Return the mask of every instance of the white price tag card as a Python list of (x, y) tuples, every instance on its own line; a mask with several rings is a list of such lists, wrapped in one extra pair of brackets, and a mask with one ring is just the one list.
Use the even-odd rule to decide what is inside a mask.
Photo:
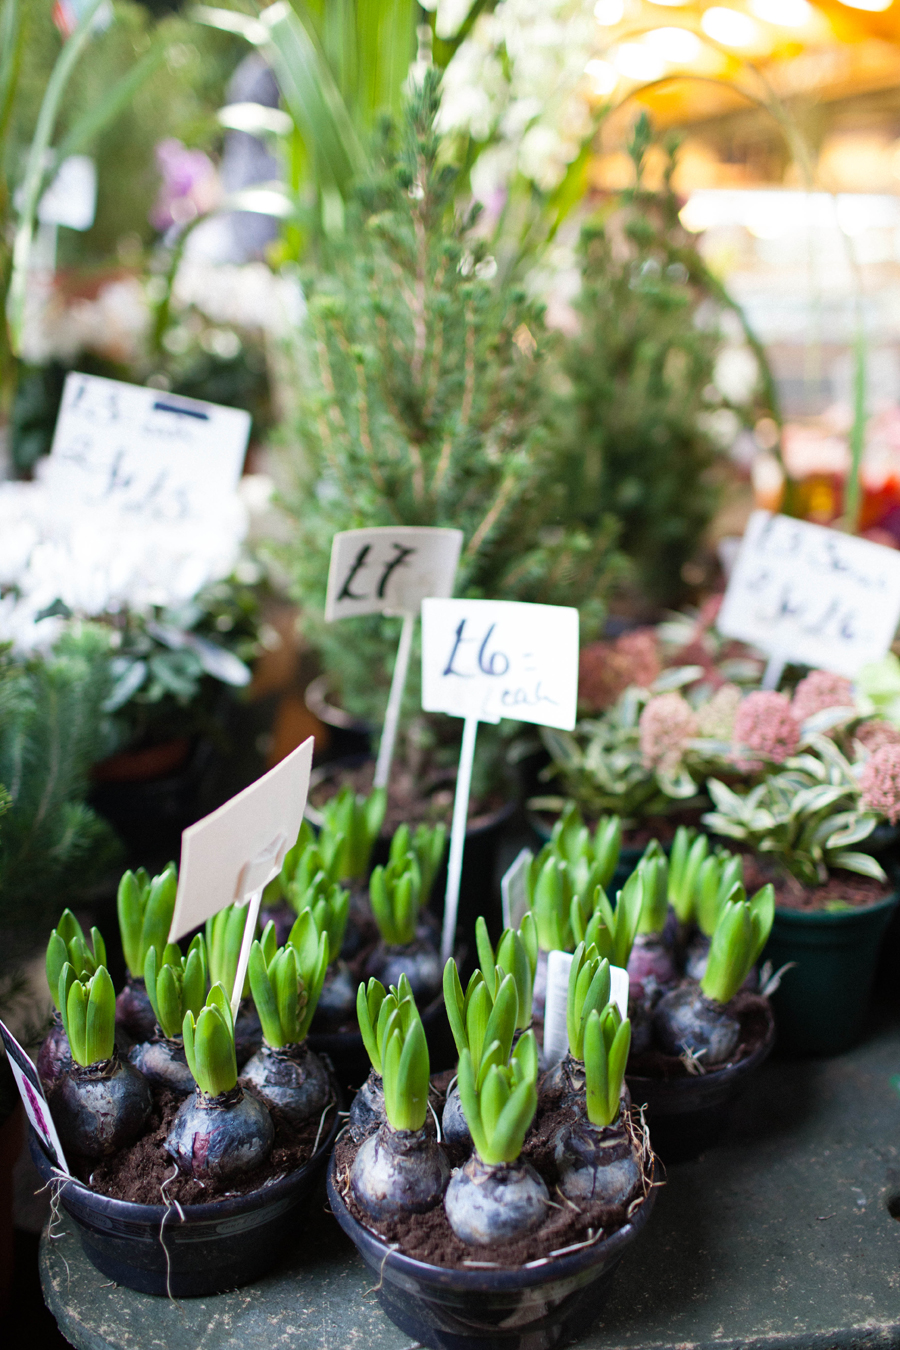
[(501, 882), (502, 913), (504, 928), (519, 928), (528, 908), (526, 881), (527, 870), (534, 856), (530, 849), (524, 847), (503, 875)]
[(250, 428), (250, 415), (245, 411), (175, 396), (158, 390), (78, 373), (68, 374), (45, 477), (52, 491), (65, 494), (75, 510), (78, 503), (106, 506), (154, 520), (183, 521), (208, 512), (211, 501), (235, 491), (242, 470)]
[(8, 1028), (0, 1020), (0, 1033), (8, 1058), (12, 1072), (28, 1118), (44, 1150), (54, 1167), (67, 1175), (71, 1175), (60, 1142), (36, 1067)]
[(497, 723), (503, 717), (570, 730), (575, 727), (578, 677), (579, 617), (575, 608), (495, 600), (425, 599), (422, 604), (422, 705), (425, 710)]
[(829, 528), (758, 510), (751, 515), (716, 624), (722, 634), (751, 643), (785, 660), (853, 678), (864, 664), (883, 657), (894, 637), (900, 615), (900, 552)]
[(336, 533), (333, 540), (325, 612), (326, 621), (373, 613), (396, 615), (416, 615), (425, 596), (449, 597), (452, 593), (463, 537), (461, 529), (398, 526), (364, 528)]
[[(544, 1032), (544, 1058), (547, 1066), (562, 1060), (568, 1049), (567, 1012), (568, 985), (573, 954), (556, 950), (548, 953)], [(628, 1017), (629, 980), (628, 970), (610, 965), (610, 1001), (616, 1004), (623, 1021)]]
[(244, 901), (265, 886), (279, 871), (287, 851), (296, 842), (306, 805), (314, 744), (312, 736), (266, 774), (215, 811), (183, 832), (177, 896), (169, 937), (170, 943), (178, 940), (229, 904)]

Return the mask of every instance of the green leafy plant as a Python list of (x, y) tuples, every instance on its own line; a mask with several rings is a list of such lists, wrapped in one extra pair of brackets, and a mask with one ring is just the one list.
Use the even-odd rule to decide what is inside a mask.
[(372, 850), (383, 823), (387, 800), (385, 788), (376, 788), (366, 797), (356, 795), (350, 787), (344, 787), (322, 807), (322, 828), (319, 839), (319, 847), (325, 861), (327, 874), (340, 881), (364, 879), (368, 871)]
[(601, 817), (592, 835), (584, 823), (579, 806), (574, 802), (566, 802), (560, 817), (554, 825), (549, 843), (552, 853), (567, 863), (575, 893), (591, 895), (597, 886), (608, 888), (618, 863), (622, 840), (622, 825), (620, 817), (613, 815)]
[(593, 1007), (588, 1015), (583, 1035), (583, 1054), (585, 1070), (587, 1116), (591, 1124), (601, 1128), (614, 1124), (619, 1117), (621, 1092), (631, 1041), (631, 1025), (628, 1019), (623, 1020), (617, 1006), (613, 1002), (600, 1012)]
[(707, 858), (711, 846), (708, 836), (689, 827), (679, 826), (675, 834), (669, 858), (668, 885), (668, 899), (679, 921), (686, 924), (694, 918), (697, 882), (700, 870)]
[(306, 1038), (319, 1000), (329, 960), (329, 940), (327, 932), (318, 930), (312, 911), (307, 909), (299, 915), (283, 948), (278, 947), (274, 923), (267, 924), (260, 940), (253, 943), (249, 960), (249, 983), (267, 1044), (274, 1049), (300, 1043)]
[(336, 882), (330, 883), (323, 871), (318, 871), (304, 889), (296, 879), (289, 888), (287, 897), (298, 915), (308, 911), (313, 916), (317, 929), (328, 936), (329, 953), (336, 959), (339, 955), (343, 944), (349, 912), (350, 892)]
[(185, 1053), (190, 1070), (199, 1088), (209, 1097), (217, 1097), (236, 1088), (238, 1074), (235, 1049), (234, 1027), (228, 995), (221, 983), (214, 982), (197, 1017), (189, 1010), (185, 1013), (182, 1028)]
[(59, 1002), (60, 977), (66, 962), (70, 965), (77, 979), (83, 981), (90, 979), (100, 966), (106, 966), (106, 949), (101, 934), (95, 926), (91, 928), (91, 945), (86, 942), (82, 927), (73, 913), (67, 908), (63, 912), (56, 928), (51, 931), (46, 954), (46, 973), (51, 996), (58, 1012), (64, 1011)]
[[(516, 1029), (525, 1030), (531, 1024), (533, 997), (533, 988), (538, 956), (538, 942), (536, 925), (532, 913), (525, 912), (520, 930), (508, 928), (501, 935), (495, 952), (491, 944), (485, 920), (481, 915), (477, 918), (475, 932), (480, 971), (492, 1000), (496, 1000), (504, 975), (511, 975), (515, 981), (518, 1003)], [(456, 1002), (457, 1010), (463, 1015)]]
[(596, 947), (601, 956), (615, 966), (626, 968), (641, 919), (645, 881), (645, 867), (642, 862), (631, 874), (617, 897), (614, 909), (603, 888), (598, 886), (594, 896), (594, 910), (586, 925), (582, 923), (580, 908), (573, 901), (571, 917), (571, 927), (576, 941), (584, 944), (586, 948)]
[(145, 959), (144, 978), (148, 997), (163, 1035), (170, 1040), (181, 1036), (185, 1016), (189, 1011), (196, 1019), (205, 1002), (208, 982), (208, 969), (205, 940), (201, 934), (197, 934), (190, 943), (187, 954), (183, 956), (177, 944), (168, 944), (160, 955), (156, 946), (150, 946)]
[(743, 883), (743, 859), (739, 856), (718, 848), (715, 855), (707, 857), (701, 865), (697, 878), (694, 913), (697, 926), (705, 936), (711, 938), (724, 905), (729, 901), (747, 899)]
[(470, 978), (464, 996), (455, 960), (451, 957), (444, 967), (443, 984), (446, 1012), (459, 1055), (467, 1051), (478, 1085), (482, 1083), (491, 1063), (507, 1064), (519, 1018), (519, 998), (513, 973), (503, 975), (492, 993), (482, 972), (476, 969)]
[(158, 875), (151, 879), (142, 867), (136, 872), (126, 871), (120, 880), (117, 897), (117, 904), (120, 932), (126, 963), (133, 978), (143, 978), (147, 954), (154, 947), (159, 955), (166, 947), (175, 903), (177, 888), (177, 868), (173, 861)]
[[(394, 1131), (421, 1131), (427, 1115), (430, 1068), (426, 1038), (414, 999), (406, 986), (402, 995), (399, 987), (386, 993), (377, 981), (370, 981), (369, 986), (360, 985), (358, 995), (360, 1025), (373, 1067), (383, 1080), (386, 1117)], [(377, 1007), (377, 1023), (371, 1017)]]
[(583, 1061), (585, 1028), (591, 1011), (603, 1012), (609, 1002), (611, 982), (608, 959), (601, 958), (596, 946), (587, 947), (581, 942), (576, 949), (570, 969), (567, 996), (567, 1031), (570, 1053), (574, 1059)]
[(570, 916), (573, 899), (573, 890), (566, 863), (555, 856), (546, 848), (531, 860), (525, 876), (526, 891), (530, 910), (534, 918), (540, 947), (543, 951), (568, 950), (573, 943)]
[(66, 961), (60, 974), (57, 1001), (74, 1062), (85, 1068), (111, 1059), (115, 1049), (115, 991), (107, 970), (102, 964), (88, 980), (79, 979), (72, 965)]
[[(234, 904), (225, 907), (205, 922), (205, 937), (210, 981), (214, 984), (220, 984), (227, 989), (233, 989), (235, 980), (247, 916), (247, 907)], [(247, 997), (249, 993), (249, 980), (246, 980), (241, 997)]]
[(390, 844), (389, 862), (398, 861), (410, 853), (415, 857), (419, 868), (423, 901), (427, 902), (445, 851), (447, 835), (446, 825), (442, 822), (432, 825), (422, 822), (413, 833), (405, 822), (395, 831)]
[(360, 983), (357, 995), (357, 1014), (360, 1031), (371, 1063), (376, 1075), (382, 1076), (383, 1056), (386, 1028), (393, 1013), (408, 1001), (414, 1005), (415, 1001), (407, 977), (401, 974), (398, 985), (386, 989), (375, 977), (369, 979), (368, 984)]
[(640, 863), (643, 879), (641, 906), (637, 930), (638, 934), (645, 935), (662, 933), (668, 913), (668, 894), (669, 860), (657, 840), (651, 840), (646, 847)]
[(762, 952), (772, 927), (775, 903), (774, 888), (766, 884), (750, 899), (729, 899), (721, 910), (712, 936), (707, 969), (699, 985), (708, 999), (726, 1005), (738, 991)]
[(419, 866), (412, 852), (393, 860), (387, 867), (379, 866), (373, 869), (369, 884), (370, 900), (373, 914), (384, 942), (390, 945), (401, 946), (409, 944), (415, 939), (418, 916), (423, 894)]
[(477, 1073), (469, 1049), (462, 1048), (458, 1070), (458, 1090), (464, 1114), (479, 1158), (489, 1166), (517, 1161), (537, 1107), (538, 1052), (534, 1033), (528, 1030), (519, 1039), (508, 1063), (503, 1059), (498, 1042), (494, 1042)]

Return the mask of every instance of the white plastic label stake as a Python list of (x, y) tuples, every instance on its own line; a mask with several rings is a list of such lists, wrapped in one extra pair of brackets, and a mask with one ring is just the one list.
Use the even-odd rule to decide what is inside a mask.
[(35, 1065), (6, 1026), (0, 1020), (0, 1036), (6, 1050), (11, 1069), (28, 1118), (42, 1146), (56, 1169), (67, 1175), (71, 1175)]
[(374, 778), (374, 787), (387, 787), (407, 677), (415, 619), (425, 596), (451, 596), (463, 538), (462, 530), (430, 527), (373, 527), (340, 532), (333, 538), (325, 611), (326, 621), (372, 613), (404, 616)]
[[(548, 953), (543, 1051), (545, 1063), (548, 1067), (562, 1059), (568, 1050), (567, 1011), (568, 986), (573, 954), (555, 950)], [(610, 1001), (616, 1003), (623, 1021), (628, 1017), (629, 976), (626, 969), (610, 966)]]
[(448, 862), (448, 873), (442, 931), (441, 956), (442, 966), (453, 954), (464, 848), (478, 721), (478, 717), (466, 717), (464, 725), (454, 801)]
[(854, 678), (861, 667), (884, 656), (894, 637), (900, 615), (900, 552), (838, 531), (764, 511), (756, 511), (751, 515), (716, 624), (722, 634), (755, 644), (772, 655), (766, 686), (775, 688), (780, 671), (776, 663), (790, 661)]
[(501, 888), (502, 913), (504, 928), (518, 929), (528, 908), (527, 892), (525, 882), (526, 872), (534, 856), (530, 849), (524, 847), (501, 878)]

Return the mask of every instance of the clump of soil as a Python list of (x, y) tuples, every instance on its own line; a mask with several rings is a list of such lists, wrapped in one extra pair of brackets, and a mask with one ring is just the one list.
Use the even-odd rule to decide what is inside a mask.
[[(391, 837), (401, 824), (408, 823), (412, 828), (421, 823), (435, 824), (442, 821), (449, 827), (452, 815), (455, 787), (455, 770), (439, 769), (416, 775), (405, 766), (398, 764), (392, 768), (386, 813), (382, 833)], [(343, 786), (350, 786), (357, 795), (368, 795), (373, 787), (375, 760), (367, 760), (355, 768), (324, 769), (322, 779), (310, 788), (309, 801), (319, 811)], [(469, 801), (468, 824), (473, 829), (486, 824), (490, 816), (504, 806), (505, 798), (500, 792), (496, 792), (478, 797), (473, 796)]]
[(744, 877), (748, 896), (753, 894), (762, 886), (771, 881), (775, 889), (777, 907), (805, 911), (836, 909), (845, 907), (862, 908), (875, 904), (891, 895), (896, 889), (892, 882), (882, 882), (875, 879), (840, 870), (833, 872), (823, 885), (812, 888), (805, 886), (795, 877), (779, 868), (778, 864), (758, 854), (744, 853)]
[[(748, 1058), (761, 1048), (773, 1033), (773, 1018), (768, 1000), (760, 995), (742, 989), (727, 1007), (739, 1020), (741, 1031), (739, 1043), (727, 1063), (714, 1065), (715, 1071), (722, 1070)], [(631, 1053), (626, 1070), (629, 1083), (637, 1078), (668, 1079), (688, 1077), (692, 1073), (685, 1058), (669, 1055), (656, 1048), (651, 1048), (639, 1054)], [(639, 1089), (635, 1089), (636, 1098), (640, 1102)]]
[[(542, 1092), (537, 1113), (520, 1155), (540, 1173), (547, 1185), (553, 1203), (544, 1222), (535, 1231), (512, 1241), (481, 1246), (467, 1245), (453, 1233), (441, 1203), (425, 1214), (408, 1215), (378, 1224), (357, 1205), (349, 1186), (349, 1173), (358, 1148), (346, 1132), (338, 1141), (335, 1152), (337, 1189), (356, 1220), (391, 1246), (396, 1244), (406, 1256), (434, 1265), (457, 1269), (492, 1267), (515, 1268), (534, 1262), (541, 1264), (575, 1245), (602, 1240), (622, 1226), (647, 1200), (653, 1183), (653, 1157), (647, 1140), (636, 1118), (628, 1118), (635, 1150), (643, 1159), (644, 1191), (626, 1207), (597, 1205), (580, 1210), (556, 1191), (557, 1174), (553, 1151), (559, 1130), (573, 1119), (571, 1108), (563, 1107), (558, 1093)], [(460, 1166), (467, 1157), (466, 1149), (444, 1147), (452, 1166)], [(445, 1090), (452, 1075), (438, 1075), (433, 1083)]]
[(174, 1118), (183, 1099), (167, 1090), (153, 1088), (154, 1102), (146, 1133), (134, 1143), (94, 1166), (89, 1160), (71, 1159), (74, 1173), (96, 1192), (118, 1199), (135, 1203), (161, 1205), (167, 1200), (184, 1205), (205, 1203), (256, 1191), (305, 1165), (329, 1135), (337, 1108), (336, 1102), (331, 1105), (321, 1122), (317, 1119), (295, 1128), (277, 1109), (270, 1111), (275, 1127), (275, 1141), (270, 1155), (262, 1165), (250, 1173), (225, 1181), (209, 1179), (203, 1182), (181, 1173), (165, 1149), (165, 1141)]

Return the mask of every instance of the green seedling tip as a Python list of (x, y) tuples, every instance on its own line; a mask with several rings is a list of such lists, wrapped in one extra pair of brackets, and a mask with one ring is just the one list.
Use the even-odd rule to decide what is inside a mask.
[(641, 934), (660, 934), (664, 929), (668, 912), (669, 861), (657, 839), (648, 843), (639, 864), (643, 879), (643, 889), (641, 910), (637, 931)]
[[(247, 907), (234, 904), (222, 909), (206, 921), (205, 932), (210, 981), (214, 984), (220, 984), (227, 989), (233, 989), (247, 916)], [(241, 996), (245, 999), (249, 994), (249, 979), (246, 978)]]
[(692, 828), (679, 825), (674, 838), (669, 861), (668, 899), (682, 925), (690, 922), (695, 918), (696, 887), (699, 871), (709, 851), (709, 840), (705, 834), (700, 834)]
[(576, 949), (570, 969), (567, 1000), (567, 1030), (570, 1054), (577, 1060), (584, 1060), (584, 1031), (590, 1012), (594, 1009), (601, 1012), (609, 1002), (611, 982), (608, 959), (601, 959), (596, 946), (586, 948), (583, 942)]
[(421, 873), (415, 856), (410, 852), (384, 866), (374, 867), (370, 880), (369, 889), (372, 912), (384, 942), (391, 946), (404, 946), (414, 942), (422, 894)]
[(321, 994), (329, 959), (329, 940), (326, 932), (318, 933), (311, 910), (305, 910), (298, 916), (284, 948), (277, 948), (273, 925), (267, 925), (261, 941), (255, 941), (251, 948), (248, 970), (249, 984), (267, 1044), (276, 1049), (305, 1041)]
[(728, 900), (721, 910), (712, 937), (706, 971), (700, 983), (702, 991), (710, 1000), (726, 1005), (739, 990), (762, 951), (768, 938), (774, 917), (775, 896), (773, 886), (767, 885), (755, 894), (751, 900)]
[(111, 1060), (115, 1049), (115, 991), (105, 966), (100, 966), (87, 981), (79, 979), (72, 965), (66, 961), (60, 974), (58, 990), (58, 1004), (74, 1062), (84, 1067)]
[(394, 1130), (417, 1131), (423, 1128), (427, 1114), (430, 1070), (428, 1048), (420, 1017), (411, 998), (405, 998), (382, 1019), (386, 1002), (380, 1015), (382, 1075), (387, 1119)]
[(157, 876), (151, 880), (142, 868), (136, 873), (127, 871), (120, 880), (117, 899), (118, 916), (123, 949), (129, 971), (133, 979), (142, 978), (147, 953), (152, 945), (161, 954), (167, 943), (177, 890), (177, 868), (173, 861)]
[(106, 948), (102, 937), (97, 927), (92, 927), (90, 945), (86, 941), (80, 924), (70, 910), (65, 909), (57, 926), (51, 933), (46, 954), (46, 972), (50, 993), (58, 1012), (62, 1012), (59, 1002), (59, 981), (63, 966), (68, 962), (73, 968), (78, 979), (87, 981), (100, 966), (106, 965)]
[(196, 1017), (191, 1011), (185, 1013), (182, 1029), (186, 1059), (198, 1087), (209, 1097), (217, 1097), (234, 1089), (237, 1084), (237, 1069), (234, 1038), (234, 1029), (227, 992), (221, 984), (214, 984), (210, 990), (205, 1003)]
[(198, 933), (193, 939), (184, 958), (176, 944), (167, 945), (161, 959), (155, 947), (150, 947), (145, 962), (144, 973), (145, 987), (158, 1024), (167, 1040), (181, 1037), (185, 1014), (189, 1011), (197, 1017), (205, 1002), (208, 980), (208, 965), (204, 937)]
[(630, 1020), (623, 1021), (615, 1004), (609, 1004), (601, 1011), (593, 1007), (588, 1015), (584, 1031), (584, 1055), (586, 1086), (586, 1104), (588, 1117), (593, 1126), (604, 1127), (613, 1124), (619, 1117), (621, 1091), (631, 1040)]
[(356, 796), (350, 787), (345, 787), (322, 807), (323, 820), (318, 842), (330, 879), (340, 881), (360, 880), (367, 874), (372, 850), (383, 823), (387, 801), (385, 788), (375, 788), (368, 797)]
[(492, 999), (496, 997), (497, 990), (504, 975), (510, 974), (515, 982), (518, 999), (517, 1029), (524, 1030), (531, 1022), (534, 978), (537, 960), (537, 944), (533, 918), (529, 912), (526, 916), (528, 933), (507, 928), (501, 935), (495, 952), (490, 941), (485, 920), (481, 915), (476, 921), (476, 943), (480, 969)]
[(537, 1107), (538, 1054), (534, 1033), (529, 1030), (521, 1036), (508, 1064), (499, 1056), (494, 1046), (485, 1058), (485, 1071), (480, 1073), (476, 1070), (470, 1050), (461, 1051), (458, 1072), (458, 1088), (462, 1107), (478, 1156), (489, 1165), (514, 1162), (518, 1158)]

